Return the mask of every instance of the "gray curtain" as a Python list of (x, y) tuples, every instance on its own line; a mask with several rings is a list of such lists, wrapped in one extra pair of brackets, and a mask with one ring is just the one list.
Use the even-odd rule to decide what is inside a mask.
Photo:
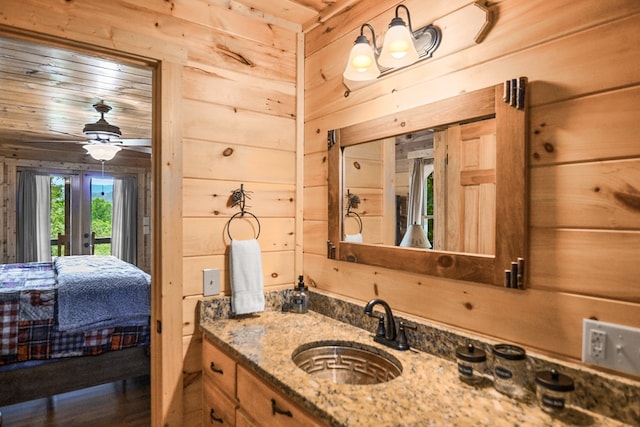
[(48, 174), (41, 174), (28, 170), (20, 171), (18, 182), (18, 189), (17, 216), (18, 220), (17, 235), (17, 262), (51, 261), (51, 247), (50, 243), (51, 235), (50, 206), (50, 178)]
[(114, 178), (113, 197), (112, 232), (111, 254), (125, 261), (135, 265), (137, 260), (137, 183), (134, 177), (125, 177), (123, 178)]
[(423, 192), (424, 182), (424, 160), (419, 158), (414, 159), (412, 172), (410, 178), (410, 182), (408, 199), (407, 222), (407, 227), (408, 227), (414, 224), (421, 224), (422, 220), (423, 197), (424, 191)]

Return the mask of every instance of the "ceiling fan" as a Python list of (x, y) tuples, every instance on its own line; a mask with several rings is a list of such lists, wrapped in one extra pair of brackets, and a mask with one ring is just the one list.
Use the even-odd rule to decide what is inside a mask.
[[(55, 140), (55, 142), (82, 144), (84, 149), (95, 159), (103, 162), (111, 159), (123, 148), (150, 154), (151, 152), (151, 140), (147, 138), (121, 138), (122, 133), (119, 127), (106, 122), (105, 115), (113, 108), (101, 100), (93, 105), (93, 108), (100, 114), (100, 118), (94, 123), (88, 123), (84, 125), (82, 131), (86, 139), (70, 140)], [(34, 142), (48, 142), (52, 140), (45, 141), (31, 141)]]
[[(105, 120), (104, 115), (113, 109), (102, 100), (92, 106), (100, 114), (100, 118), (97, 122), (85, 124), (83, 132), (88, 138), (88, 142), (84, 146), (85, 150), (95, 159), (103, 162), (111, 159), (121, 150), (124, 145), (128, 145), (121, 138), (122, 134), (119, 127), (110, 124)], [(134, 146), (139, 146), (145, 143), (145, 140), (136, 140), (140, 142), (130, 144)]]

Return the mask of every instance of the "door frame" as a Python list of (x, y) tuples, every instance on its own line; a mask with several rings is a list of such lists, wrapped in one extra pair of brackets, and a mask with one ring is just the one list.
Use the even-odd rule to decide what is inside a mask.
[(152, 236), (151, 343), (151, 426), (156, 427), (168, 425), (183, 425), (182, 328), (182, 180), (183, 176), (182, 155), (182, 79), (183, 67), (187, 62), (187, 52), (183, 47), (159, 40), (157, 50), (128, 44), (120, 50), (114, 49), (109, 39), (91, 39), (96, 44), (83, 42), (81, 33), (64, 32), (58, 36), (41, 34), (27, 29), (0, 24), (0, 35), (32, 41), (47, 45), (56, 45), (90, 54), (105, 55), (120, 61), (143, 62), (153, 68), (152, 169)]

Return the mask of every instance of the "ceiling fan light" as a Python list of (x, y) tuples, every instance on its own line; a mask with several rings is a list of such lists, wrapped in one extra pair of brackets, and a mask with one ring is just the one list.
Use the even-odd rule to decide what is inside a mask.
[(85, 145), (84, 144), (84, 148), (92, 158), (101, 161), (107, 161), (113, 159), (116, 154), (121, 150), (120, 146), (104, 143), (90, 143)]

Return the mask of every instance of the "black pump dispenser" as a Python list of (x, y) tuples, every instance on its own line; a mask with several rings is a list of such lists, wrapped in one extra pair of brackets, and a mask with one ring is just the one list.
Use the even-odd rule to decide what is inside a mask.
[(299, 274), (297, 287), (294, 288), (293, 296), (292, 301), (292, 311), (298, 313), (306, 313), (308, 310), (308, 289), (304, 283), (304, 276)]

